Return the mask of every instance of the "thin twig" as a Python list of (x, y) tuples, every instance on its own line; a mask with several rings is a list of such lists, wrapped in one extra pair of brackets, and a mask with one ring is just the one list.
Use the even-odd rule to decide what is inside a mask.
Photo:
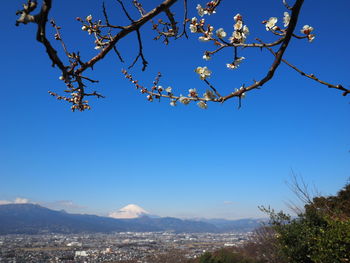
[[(286, 60), (282, 58), (282, 62), (283, 62), (290, 67), (302, 75), (315, 81), (319, 83), (328, 87), (328, 88), (332, 88), (337, 89), (343, 91), (343, 96), (345, 96), (350, 93), (350, 89), (347, 89), (345, 88), (341, 85), (340, 84), (336, 85), (329, 83), (319, 79), (313, 74), (312, 73), (310, 74), (304, 72), (298, 68), (294, 65), (293, 65)], [(267, 47), (264, 47), (267, 48), (276, 58), (276, 54), (271, 48)]]

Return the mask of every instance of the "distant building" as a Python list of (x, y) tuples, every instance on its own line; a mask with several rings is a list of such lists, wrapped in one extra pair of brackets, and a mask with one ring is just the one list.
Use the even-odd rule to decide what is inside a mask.
[(75, 251), (75, 257), (87, 257), (88, 255), (86, 251)]

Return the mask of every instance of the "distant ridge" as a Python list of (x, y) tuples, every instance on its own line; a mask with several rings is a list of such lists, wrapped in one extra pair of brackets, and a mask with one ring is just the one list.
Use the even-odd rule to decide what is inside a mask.
[(206, 222), (193, 220), (184, 220), (170, 217), (156, 218), (149, 217), (145, 215), (137, 218), (129, 219), (116, 219), (108, 217), (102, 217), (94, 215), (78, 214), (71, 214), (64, 211), (56, 211), (34, 204), (8, 204), (4, 205), (0, 205), (0, 235), (11, 234), (33, 234), (56, 233), (95, 233), (99, 232), (103, 233), (122, 232), (130, 231), (131, 232), (148, 232), (163, 231), (186, 232), (218, 232), (241, 231), (250, 231), (258, 225), (258, 219), (255, 224), (251, 224), (254, 220), (250, 219), (249, 227), (242, 225), (242, 221), (237, 224), (241, 227), (234, 226), (234, 221), (225, 220), (225, 227), (217, 223), (206, 220)]

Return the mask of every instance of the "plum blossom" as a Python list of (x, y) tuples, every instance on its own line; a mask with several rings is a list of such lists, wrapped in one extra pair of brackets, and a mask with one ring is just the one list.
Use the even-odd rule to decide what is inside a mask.
[(245, 39), (243, 38), (242, 34), (238, 31), (234, 31), (232, 35), (229, 39), (231, 43), (243, 43)]
[(199, 16), (203, 17), (205, 15), (209, 13), (203, 8), (202, 7), (199, 3), (196, 8)]
[(209, 36), (200, 36), (198, 39), (203, 42), (207, 42), (211, 40), (211, 37)]
[(203, 95), (204, 99), (208, 101), (214, 99), (215, 97), (214, 93), (210, 90), (207, 90)]
[(284, 12), (283, 23), (284, 21), (284, 27), (288, 27), (290, 20), (290, 16), (288, 12)]
[(171, 106), (175, 107), (176, 105), (176, 100), (171, 100), (170, 103)]
[(196, 73), (199, 74), (201, 80), (207, 79), (206, 78), (211, 76), (211, 72), (206, 66), (204, 67), (197, 67), (195, 70)]
[(207, 61), (208, 61), (212, 58), (211, 57), (207, 52), (203, 55), (203, 59)]
[(92, 15), (91, 14), (86, 17), (86, 21), (90, 22), (91, 20), (92, 22)]
[(241, 30), (243, 26), (243, 24), (242, 20), (238, 20), (234, 26), (234, 29), (237, 30)]
[(302, 33), (306, 35), (307, 35), (307, 37), (310, 43), (311, 42), (314, 40), (315, 36), (316, 35), (310, 33), (314, 30), (314, 28), (308, 25), (304, 25), (302, 29), (301, 28), (301, 33)]
[(242, 21), (242, 17), (239, 13), (234, 16), (234, 20), (237, 22), (238, 21)]
[(227, 33), (225, 32), (223, 28), (220, 28), (216, 30), (216, 34), (218, 38), (225, 38), (227, 35)]
[(246, 58), (244, 57), (238, 57), (240, 58), (236, 58), (233, 63), (227, 64), (226, 63), (227, 68), (232, 69), (237, 69), (242, 61)]
[(189, 93), (188, 96), (191, 97), (198, 97), (198, 94), (195, 88), (191, 89), (189, 89)]
[(202, 109), (207, 109), (208, 107), (207, 103), (203, 101), (199, 101), (197, 104), (199, 108), (200, 107)]
[(302, 29), (301, 28), (301, 33), (306, 34), (304, 35), (309, 35), (314, 29), (314, 28), (308, 25), (304, 25)]
[(147, 95), (147, 100), (151, 102), (153, 101), (153, 96), (151, 95)]
[(189, 26), (191, 33), (196, 33), (197, 31), (197, 26), (193, 24), (190, 24), (190, 28)]
[(179, 102), (185, 105), (188, 105), (190, 103), (190, 99), (187, 97), (183, 97), (185, 96), (180, 95), (179, 101), (181, 101)]
[(278, 20), (276, 17), (272, 17), (270, 18), (269, 18), (268, 22), (267, 20), (265, 27), (266, 25), (266, 30), (268, 31), (272, 29), (273, 30), (275, 30), (276, 26), (275, 26)]
[(243, 38), (246, 38), (249, 34), (250, 33), (249, 28), (245, 25), (244, 24), (242, 31)]
[(164, 90), (168, 93), (171, 93), (172, 91), (172, 87), (169, 86), (169, 87)]

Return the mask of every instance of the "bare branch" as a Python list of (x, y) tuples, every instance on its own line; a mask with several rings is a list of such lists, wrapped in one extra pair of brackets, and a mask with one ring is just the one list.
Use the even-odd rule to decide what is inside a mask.
[(146, 68), (148, 64), (148, 63), (144, 56), (143, 51), (142, 41), (140, 31), (139, 29), (136, 30), (137, 36), (139, 47), (139, 52), (137, 56), (133, 62), (129, 67), (129, 69), (133, 67), (139, 58), (141, 57), (143, 66), (142, 69), (143, 72)]
[(283, 0), (283, 3), (288, 10), (292, 10), (292, 7), (288, 5), (290, 4), (287, 3), (287, 0)]
[(79, 68), (77, 69), (75, 73), (77, 74), (81, 73), (86, 70), (86, 69), (91, 68), (99, 61), (105, 57), (113, 48), (119, 40), (123, 38), (132, 32), (136, 31), (137, 30), (141, 27), (147, 22), (160, 13), (174, 4), (177, 0), (165, 0), (163, 3), (146, 14), (141, 18), (137, 20), (133, 23), (128, 26), (127, 26), (112, 38), (111, 40), (104, 48), (100, 53), (91, 59)]
[[(282, 59), (282, 63), (283, 62), (290, 67), (302, 75), (315, 81), (319, 83), (328, 87), (328, 88), (332, 88), (337, 89), (343, 91), (343, 96), (345, 96), (350, 93), (350, 89), (347, 89), (345, 88), (341, 85), (340, 84), (336, 85), (329, 83), (319, 79), (313, 74), (312, 73), (310, 74), (304, 72), (284, 59)], [(267, 48), (275, 57), (276, 55), (276, 54), (271, 48), (267, 47), (264, 48)]]

